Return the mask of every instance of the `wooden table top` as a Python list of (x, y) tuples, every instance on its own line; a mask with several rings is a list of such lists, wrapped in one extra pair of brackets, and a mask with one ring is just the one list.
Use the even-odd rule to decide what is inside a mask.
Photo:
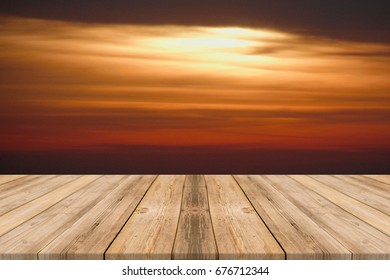
[(0, 175), (0, 259), (390, 259), (390, 176), (386, 175)]

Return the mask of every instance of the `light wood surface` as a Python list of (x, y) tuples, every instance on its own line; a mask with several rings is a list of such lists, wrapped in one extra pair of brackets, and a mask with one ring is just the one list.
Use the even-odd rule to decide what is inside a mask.
[(384, 233), (390, 236), (390, 216), (355, 199), (335, 189), (308, 176), (302, 175), (292, 175), (291, 177), (295, 180), (301, 183), (305, 186), (331, 201), (332, 202), (355, 216), (378, 229)]
[(208, 187), (211, 217), (213, 221), (215, 235), (220, 259), (284, 259), (285, 255), (282, 249), (276, 241), (266, 226), (257, 214), (239, 186), (231, 176), (227, 175), (206, 175), (206, 182)]
[(88, 184), (83, 188), (77, 191), (51, 207), (22, 224), (6, 234), (0, 237), (0, 258), (5, 259), (37, 259), (40, 252), (53, 240), (59, 236), (78, 220), (88, 213), (91, 208), (105, 198), (107, 194), (112, 191), (113, 187), (123, 176), (116, 176), (108, 175), (97, 179)]
[(198, 175), (191, 175), (186, 178), (184, 187), (182, 203), (177, 232), (172, 255), (172, 259), (217, 259), (218, 255), (217, 246), (215, 241), (209, 207), (208, 195), (204, 176)]
[(367, 177), (383, 183), (387, 184), (387, 185), (386, 189), (389, 190), (390, 188), (390, 176), (386, 175), (365, 175), (365, 177)]
[[(34, 186), (39, 185), (50, 180), (52, 178), (57, 177), (54, 175), (41, 176), (37, 175), (30, 175), (32, 176), (27, 176), (13, 180), (8, 181), (0, 185), (0, 200), (3, 200), (15, 194), (20, 193), (21, 193), (26, 190), (29, 190), (29, 188), (34, 188)], [(1, 206), (5, 206), (7, 204), (3, 202)], [(2, 178), (1, 175), (0, 178)]]
[(376, 182), (372, 182), (371, 187), (370, 187), (358, 178), (356, 179), (350, 176), (330, 176), (319, 175), (315, 176), (309, 176), (316, 180), (342, 193), (371, 207), (383, 212), (388, 215), (390, 215), (390, 206), (389, 202), (390, 198), (390, 193), (388, 190), (387, 192), (381, 189), (373, 187), (372, 186), (377, 184)]
[(0, 188), (2, 184), (12, 181), (16, 180), (25, 176), (26, 175), (1, 175), (0, 178)]
[(111, 245), (105, 255), (106, 259), (171, 259), (172, 250), (179, 219), (185, 176), (181, 175), (160, 175), (154, 182), (136, 210), (125, 225)]
[(112, 184), (113, 190), (106, 195), (101, 201), (92, 207), (90, 211), (83, 216), (39, 253), (39, 259), (104, 259), (104, 255), (105, 251), (114, 239), (124, 224), (129, 218), (140, 201), (155, 178), (155, 176), (140, 176), (134, 175), (124, 177), (120, 180)]
[(390, 237), (370, 225), (345, 209), (340, 207), (337, 203), (337, 198), (330, 196), (323, 196), (313, 190), (314, 186), (310, 188), (293, 179), (291, 179), (296, 176), (268, 176), (285, 197), (296, 205), (299, 209), (330, 234), (352, 253), (352, 259), (386, 259), (390, 258)]
[(0, 175), (0, 259), (390, 259), (390, 176), (384, 175), (181, 175)]
[(23, 223), (47, 209), (63, 199), (64, 198), (82, 188), (87, 184), (101, 176), (97, 175), (88, 175), (80, 178), (76, 180), (66, 184), (49, 193), (27, 203), (4, 214), (0, 218), (0, 236), (5, 233)]
[(64, 175), (62, 176), (48, 176), (48, 178), (42, 177), (36, 180), (29, 184), (24, 185), (24, 188), (13, 188), (3, 192), (4, 196), (0, 198), (2, 200), (2, 204), (0, 206), (0, 215), (8, 212), (16, 208), (48, 193), (67, 183), (73, 181), (81, 176), (69, 175)]
[[(286, 253), (287, 259), (352, 259), (352, 254), (328, 233), (301, 211), (290, 201), (286, 199), (282, 192), (278, 191), (276, 184), (279, 182), (273, 182), (262, 176), (242, 176), (234, 176), (242, 188), (257, 211), (281, 245)], [(306, 197), (302, 196), (302, 203), (305, 203)]]

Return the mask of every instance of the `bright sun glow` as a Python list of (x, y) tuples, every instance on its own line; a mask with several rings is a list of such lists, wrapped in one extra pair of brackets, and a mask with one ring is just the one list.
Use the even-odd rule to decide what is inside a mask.
[(253, 55), (253, 50), (267, 44), (267, 41), (281, 37), (281, 35), (273, 32), (233, 27), (225, 28), (199, 28), (189, 29), (187, 33), (181, 32), (173, 32), (168, 36), (148, 38), (141, 39), (138, 43), (158, 54), (170, 57), (181, 57), (186, 60), (190, 60), (194, 63), (188, 66), (193, 66), (199, 69), (203, 67), (206, 70), (217, 70), (226, 72), (239, 70), (240, 75), (254, 74), (253, 68), (257, 66), (268, 64), (273, 62), (273, 58), (259, 55)]
[(245, 40), (224, 38), (212, 37), (200, 37), (198, 38), (177, 38), (169, 39), (165, 41), (162, 41), (159, 45), (166, 48), (178, 48), (180, 51), (180, 48), (184, 48), (187, 50), (195, 51), (196, 50), (206, 50), (217, 49), (221, 50), (235, 48), (241, 48), (253, 46), (256, 44), (250, 41)]
[(145, 41), (146, 44), (159, 48), (177, 51), (193, 51), (200, 50), (204, 51), (215, 50), (225, 51), (240, 50), (257, 46), (261, 43), (260, 38), (273, 38), (273, 32), (264, 32), (241, 28), (197, 28), (196, 30), (188, 33), (179, 33), (177, 34), (173, 33), (173, 36), (158, 38), (152, 38)]

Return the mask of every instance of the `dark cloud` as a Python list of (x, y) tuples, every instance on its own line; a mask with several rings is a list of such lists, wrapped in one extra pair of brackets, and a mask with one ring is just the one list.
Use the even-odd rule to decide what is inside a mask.
[(49, 151), (13, 151), (0, 153), (0, 173), (5, 174), (11, 173), (22, 174), (112, 174), (184, 174), (188, 173), (195, 174), (203, 173), (208, 174), (325, 174), (388, 174), (390, 170), (390, 150), (374, 150), (350, 152), (334, 151), (302, 150), (272, 150), (250, 149), (240, 146), (233, 147), (209, 146), (175, 147), (151, 146), (107, 146), (88, 150), (82, 149), (71, 152), (67, 150)]
[(336, 52), (322, 53), (325, 55), (336, 56), (340, 56), (347, 57), (345, 56), (358, 57), (364, 57), (381, 58), (390, 58), (390, 51), (376, 51), (378, 52), (373, 51), (367, 52), (369, 51), (365, 52)]
[(390, 2), (385, 0), (327, 0), (304, 0), (286, 1), (264, 0), (214, 0), (204, 1), (186, 0), (148, 0), (136, 1), (114, 0), (110, 1), (96, 0), (87, 0), (83, 1), (75, 0), (45, 0), (25, 1), (3, 0), (0, 5), (0, 10), (4, 14), (52, 19), (86, 22), (118, 23), (155, 24), (213, 25), (234, 25), (260, 27), (276, 29), (308, 35), (322, 36), (340, 39), (364, 41), (373, 41), (390, 42)]

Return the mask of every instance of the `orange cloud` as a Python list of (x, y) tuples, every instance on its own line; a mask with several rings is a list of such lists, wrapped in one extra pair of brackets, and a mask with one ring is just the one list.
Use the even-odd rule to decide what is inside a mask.
[(232, 145), (266, 149), (284, 149), (345, 150), (390, 148), (390, 82), (388, 78), (390, 67), (389, 44), (355, 43), (302, 37), (273, 31), (234, 27), (156, 26), (80, 24), (17, 18), (3, 18), (0, 30), (0, 82), (1, 98), (0, 127), (1, 132), (0, 151), (87, 148), (115, 145), (158, 145), (165, 146)]

